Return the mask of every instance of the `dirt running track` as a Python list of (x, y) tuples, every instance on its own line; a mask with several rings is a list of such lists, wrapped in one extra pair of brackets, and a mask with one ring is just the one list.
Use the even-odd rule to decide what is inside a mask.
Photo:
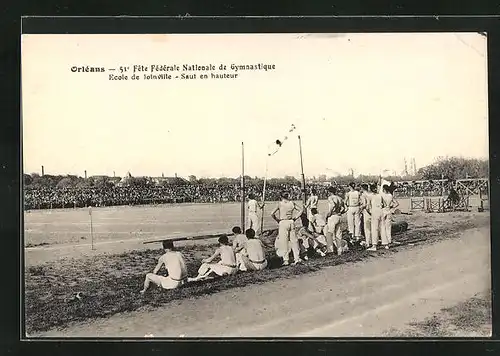
[(139, 311), (118, 315), (84, 324), (75, 324), (61, 330), (55, 330), (35, 336), (96, 337), (142, 337), (150, 333), (157, 337), (328, 337), (359, 337), (386, 336), (389, 329), (403, 329), (409, 322), (423, 320), (444, 307), (451, 306), (468, 298), (479, 292), (490, 291), (490, 236), (489, 227), (464, 231), (460, 238), (452, 238), (433, 244), (416, 246), (376, 258), (323, 269), (317, 272), (288, 279), (224, 291), (203, 297), (176, 301), (153, 311)]

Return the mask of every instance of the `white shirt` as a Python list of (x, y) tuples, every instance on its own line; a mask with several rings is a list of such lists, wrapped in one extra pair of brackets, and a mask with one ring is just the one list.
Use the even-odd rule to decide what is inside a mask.
[(371, 198), (370, 203), (371, 210), (379, 210), (383, 208), (384, 207), (384, 203), (381, 194), (377, 193), (378, 194), (374, 194)]
[(289, 220), (293, 219), (293, 212), (295, 208), (295, 203), (294, 203), (290, 201), (285, 201), (287, 202), (281, 201), (278, 206), (279, 210), (279, 219), (282, 220)]
[(360, 201), (361, 202), (363, 206), (364, 204), (365, 209), (369, 206), (371, 198), (373, 197), (373, 193), (369, 192), (364, 192), (361, 194)]
[(346, 202), (349, 207), (356, 207), (360, 205), (360, 194), (358, 191), (354, 190), (355, 191), (349, 191), (347, 194)]
[(239, 234), (237, 235), (236, 235), (233, 241), (233, 249), (238, 249), (236, 248), (244, 247), (248, 239), (245, 234)]
[(257, 213), (257, 201), (253, 199), (252, 199), (248, 201), (248, 209), (249, 213)]
[(393, 195), (389, 193), (382, 193), (381, 195), (383, 203), (383, 207), (386, 209), (388, 209), (392, 208), (393, 202)]
[(317, 210), (318, 204), (318, 196), (314, 195), (311, 195), (308, 199), (307, 204), (309, 209), (311, 209), (316, 208)]
[(159, 258), (159, 262), (163, 262), (168, 272), (168, 276), (175, 280), (181, 280), (187, 277), (187, 270), (185, 262), (183, 255), (179, 252), (175, 251), (168, 251), (163, 255)]

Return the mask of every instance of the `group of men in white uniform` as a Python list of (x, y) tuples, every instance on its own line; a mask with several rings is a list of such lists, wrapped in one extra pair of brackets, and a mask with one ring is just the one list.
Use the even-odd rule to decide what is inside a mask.
[[(399, 204), (394, 198), (388, 185), (384, 185), (377, 192), (377, 185), (362, 184), (359, 191), (352, 182), (344, 200), (339, 196), (337, 188), (329, 186), (328, 207), (324, 217), (318, 211), (319, 199), (314, 189), (303, 207), (290, 200), (287, 192), (282, 193), (281, 200), (270, 215), (278, 224), (278, 235), (275, 242), (276, 255), (282, 259), (284, 265), (290, 265), (290, 255), (292, 255), (294, 265), (308, 259), (307, 252), (310, 248), (323, 257), (336, 251), (339, 256), (349, 250), (348, 243), (342, 239), (341, 216), (346, 213), (351, 243), (358, 243), (371, 251), (376, 251), (380, 241), (383, 248), (388, 249), (392, 241), (391, 229), (392, 214)], [(259, 229), (259, 219), (258, 210), (263, 209), (264, 205), (257, 202), (251, 193), (248, 203), (248, 215), (250, 228), (243, 234), (240, 227), (234, 227), (232, 231), (234, 236), (232, 244), (226, 235), (219, 238), (219, 246), (213, 255), (203, 260), (196, 277), (188, 278), (186, 265), (183, 255), (173, 247), (173, 241), (163, 241), (164, 254), (159, 258), (158, 263), (153, 272), (146, 275), (141, 294), (147, 290), (151, 282), (165, 289), (174, 289), (188, 282), (203, 280), (215, 276), (233, 275), (239, 271), (259, 271), (265, 269), (268, 263), (262, 241), (255, 235)], [(167, 276), (157, 275), (163, 264), (168, 272)], [(361, 224), (363, 220), (363, 225), (364, 241), (362, 237)]]
[[(362, 184), (358, 191), (354, 183), (350, 183), (348, 191), (343, 199), (339, 196), (337, 187), (329, 187), (328, 208), (323, 217), (318, 211), (319, 197), (313, 188), (303, 208), (290, 200), (286, 192), (282, 194), (280, 202), (270, 215), (278, 222), (278, 237), (275, 243), (277, 255), (283, 258), (284, 265), (289, 264), (289, 256), (291, 250), (294, 260), (294, 264), (302, 262), (301, 256), (301, 249), (311, 246), (321, 255), (333, 253), (336, 248), (338, 256), (349, 250), (348, 243), (342, 239), (341, 220), (342, 215), (346, 213), (348, 227), (351, 243), (358, 243), (371, 251), (376, 251), (380, 241), (383, 248), (388, 249), (392, 241), (392, 214), (399, 204), (393, 197), (390, 186), (385, 184), (377, 191), (377, 185)], [(257, 206), (257, 202), (250, 197), (249, 208)], [(258, 231), (258, 227), (250, 218), (250, 226)], [(364, 232), (360, 231), (363, 224)]]
[[(210, 278), (215, 275), (221, 276), (232, 275), (240, 271), (258, 271), (266, 268), (268, 263), (262, 242), (256, 235), (254, 229), (247, 229), (244, 235), (239, 227), (234, 227), (232, 231), (235, 237), (231, 245), (227, 236), (223, 236), (218, 239), (219, 246), (211, 256), (202, 260), (202, 264), (198, 270), (198, 275), (193, 278), (188, 277), (186, 265), (183, 255), (174, 249), (173, 242), (168, 240), (163, 241), (163, 246), (165, 253), (160, 257), (157, 265), (152, 273), (148, 273), (145, 278), (144, 287), (141, 291), (142, 294), (148, 289), (151, 282), (165, 289), (174, 289), (183, 285), (188, 282), (192, 282)], [(158, 272), (164, 264), (167, 271), (167, 276), (158, 275)]]

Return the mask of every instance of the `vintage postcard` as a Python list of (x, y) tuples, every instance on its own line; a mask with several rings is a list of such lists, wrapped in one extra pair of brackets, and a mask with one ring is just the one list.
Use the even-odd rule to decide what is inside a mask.
[(469, 33), (119, 34), (30, 34), (22, 36), (22, 135), (24, 230), (24, 326), (27, 338), (65, 337), (201, 338), (468, 337), (491, 336), (491, 287), (488, 138), (487, 34)]

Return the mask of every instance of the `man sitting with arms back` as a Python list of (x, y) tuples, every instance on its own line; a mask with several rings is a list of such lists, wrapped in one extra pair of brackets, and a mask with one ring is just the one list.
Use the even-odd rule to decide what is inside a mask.
[(236, 260), (240, 271), (248, 271), (246, 270), (258, 271), (262, 270), (266, 268), (268, 264), (267, 260), (265, 256), (265, 252), (261, 241), (255, 238), (255, 231), (252, 229), (247, 229), (245, 233), (247, 238), (244, 250), (246, 251), (246, 255), (240, 252), (236, 254)]
[[(166, 240), (162, 242), (165, 253), (159, 258), (158, 263), (153, 272), (146, 275), (143, 289), (140, 293), (145, 293), (149, 286), (150, 282), (151, 282), (165, 289), (174, 289), (179, 287), (187, 281), (187, 271), (185, 261), (183, 255), (179, 252), (174, 250), (173, 241)], [(163, 264), (168, 273), (168, 276), (162, 276), (157, 274)]]
[[(197, 281), (202, 279), (206, 279), (213, 273), (219, 276), (231, 275), (237, 273), (236, 258), (234, 251), (232, 247), (229, 243), (227, 236), (223, 236), (218, 239), (219, 247), (211, 257), (202, 260), (202, 264), (198, 271), (198, 276), (194, 278), (188, 278), (188, 281)], [(220, 261), (217, 263), (213, 263), (213, 260), (220, 256)]]

